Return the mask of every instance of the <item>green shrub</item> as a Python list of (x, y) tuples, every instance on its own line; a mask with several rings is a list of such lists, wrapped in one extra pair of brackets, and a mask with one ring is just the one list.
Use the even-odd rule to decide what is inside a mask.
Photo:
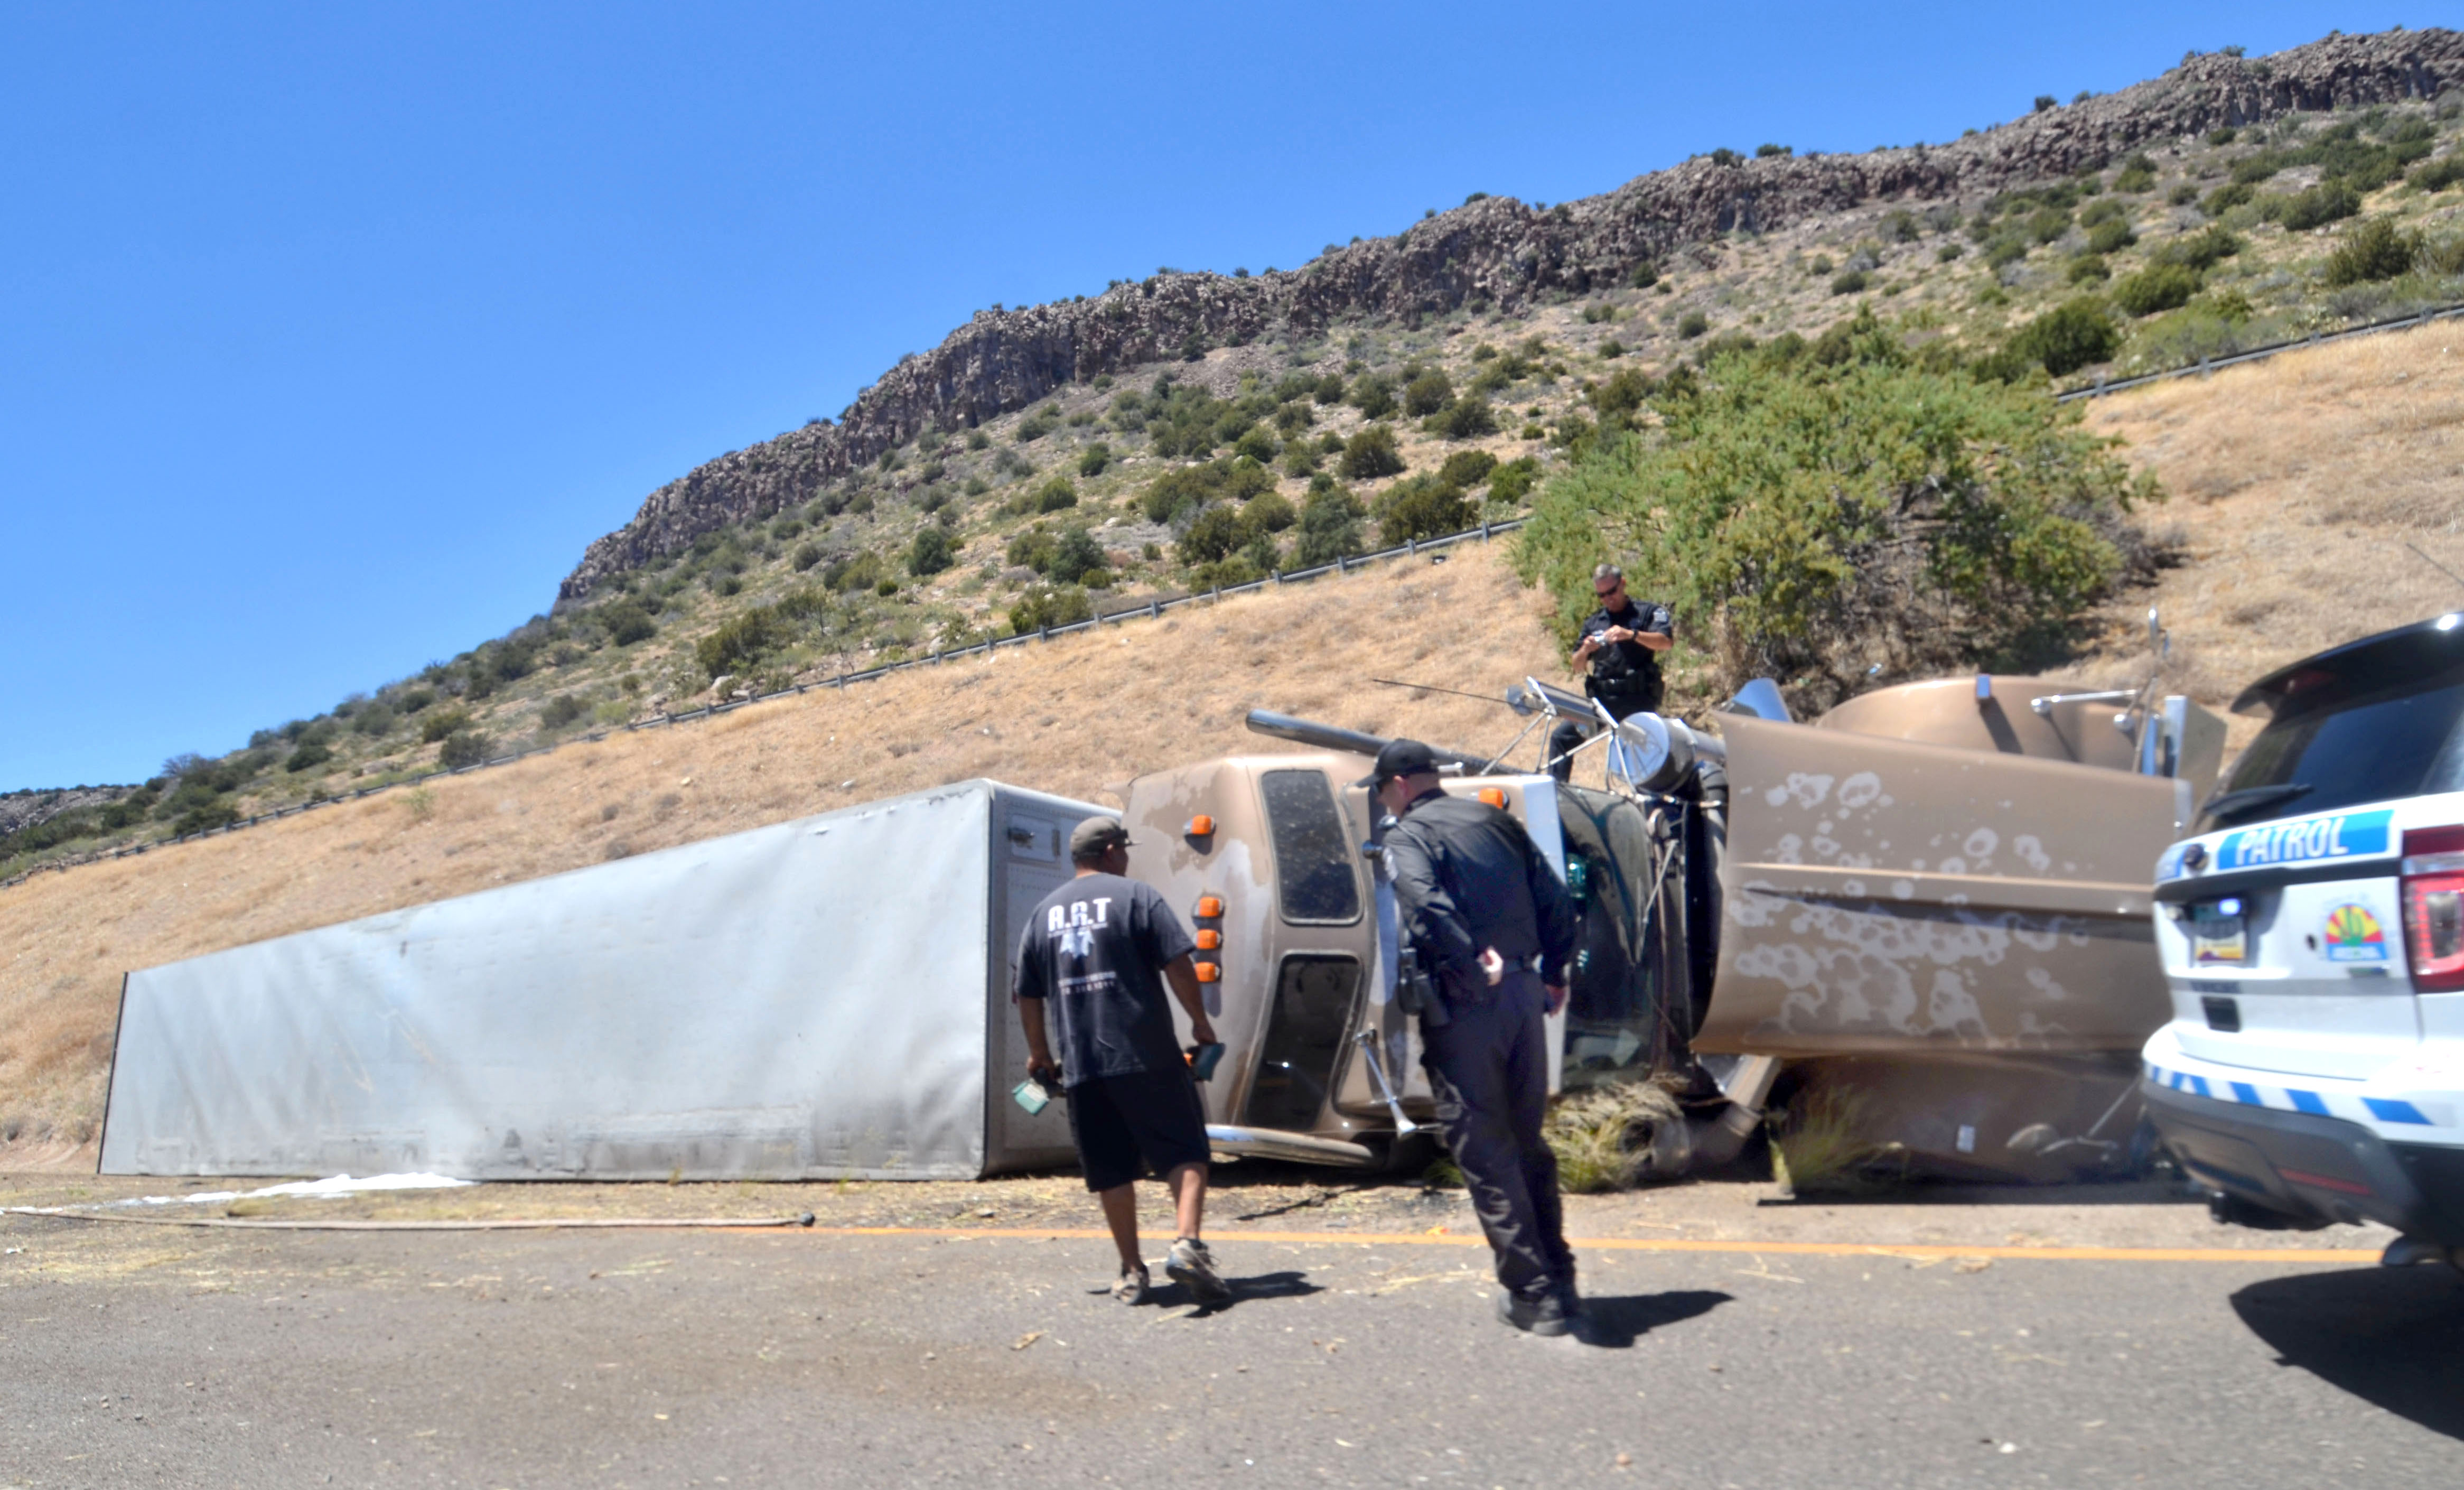
[(2184, 236), (2163, 245), (2150, 255), (2150, 263), (2181, 265), (2203, 274), (2222, 259), (2238, 254), (2242, 246), (2241, 240), (2221, 224), (2213, 224), (2197, 233)]
[(1338, 468), (1343, 477), (1350, 480), (1373, 479), (1400, 472), (1405, 469), (1392, 429), (1385, 425), (1371, 425), (1356, 433), (1346, 442)]
[(1467, 491), (1486, 480), (1499, 465), (1496, 457), (1484, 450), (1465, 450), (1450, 454), (1436, 474), (1441, 482)]
[(396, 704), (401, 712), (407, 714), (421, 712), (429, 707), (437, 700), (435, 689), (422, 686), (404, 690), (396, 697)]
[(333, 759), (333, 752), (323, 744), (312, 742), (301, 745), (285, 760), (283, 769), (288, 773), (303, 773), (324, 765)]
[(1487, 401), (1465, 397), (1423, 422), (1424, 431), (1457, 441), (1480, 438), (1496, 433), (1499, 427)]
[(1364, 418), (1373, 421), (1382, 419), (1392, 414), (1397, 406), (1395, 381), (1391, 376), (1377, 373), (1364, 373), (1353, 383), (1348, 399), (1360, 411)]
[(1637, 264), (1629, 274), (1627, 281), (1630, 286), (1637, 289), (1649, 289), (1657, 283), (1660, 277), (1660, 267), (1653, 261), (1646, 259)]
[(1177, 546), (1179, 559), (1184, 564), (1207, 563), (1225, 558), (1243, 545), (1248, 537), (1237, 511), (1227, 504), (1215, 504), (1203, 509), (1180, 537)]
[(355, 733), (370, 737), (381, 737), (390, 733), (397, 723), (397, 718), (391, 708), (381, 702), (364, 705), (352, 716), (351, 727)]
[(427, 714), (421, 721), (419, 734), (422, 743), (435, 743), (453, 734), (471, 728), (472, 717), (468, 711), (458, 708), (450, 708)]
[(2419, 233), (2400, 230), (2392, 219), (2383, 216), (2365, 220), (2348, 230), (2325, 262), (2325, 280), (2330, 287), (2338, 287), (2394, 278), (2408, 272), (2420, 254), (2423, 241)]
[(2029, 252), (2029, 245), (2016, 235), (2003, 234), (1993, 238), (1986, 245), (1986, 260), (1989, 268), (1998, 271), (2007, 265), (2024, 259)]
[(2211, 217), (2221, 217), (2226, 211), (2252, 202), (2256, 196), (2255, 187), (2248, 184), (2235, 182), (2214, 188), (2201, 204), (2202, 210)]
[(2060, 208), (2049, 207), (2040, 208), (2029, 216), (2024, 226), (2024, 231), (2038, 244), (2049, 244), (2061, 237), (2071, 227), (2070, 212)]
[(1107, 557), (1102, 547), (1085, 528), (1073, 525), (1063, 530), (1056, 540), (1048, 570), (1049, 578), (1060, 584), (1101, 584), (1108, 581)]
[(1631, 571), (1659, 575), (1681, 614), (1696, 618), (1723, 690), (1771, 675), (1813, 711), (1859, 690), (1873, 657), (1891, 656), (1895, 671), (1947, 671), (2037, 657), (2104, 593), (2122, 567), (2113, 538), (2135, 490), (2127, 464), (2081, 426), (2082, 410), (2055, 405), (2042, 392), (1919, 368), (1878, 338), (1866, 362), (1777, 367), (1747, 355), (1721, 359), (1696, 392), (1664, 405), (1661, 430), (1601, 441), (1543, 488), (1515, 556), (1526, 581), (1543, 581), (1557, 599), (1563, 637), (1594, 606), (1592, 566), (1614, 555)]
[[(638, 603), (628, 600), (601, 608), (600, 618), (606, 627), (609, 642), (620, 646), (631, 646), (655, 635), (657, 628), (648, 611)], [(801, 561), (802, 549), (798, 568), (809, 568), (809, 564)]]
[[(823, 558), (823, 551), (814, 543), (807, 542), (798, 546), (791, 557), (791, 565), (798, 574), (807, 572), (820, 563)], [(621, 638), (616, 638), (611, 629), (611, 639), (619, 640), (619, 645), (624, 645)]]
[(1447, 406), (1453, 400), (1453, 387), (1445, 373), (1440, 370), (1430, 370), (1413, 378), (1403, 390), (1403, 406), (1406, 413), (1414, 417), (1422, 417), (1436, 413)]
[(2118, 193), (2136, 194), (2151, 190), (2157, 179), (2153, 165), (2151, 162), (2147, 165), (2131, 164), (2117, 175), (2111, 188)]
[(1493, 502), (1519, 506), (1526, 502), (1538, 480), (1539, 464), (1533, 457), (1526, 456), (1498, 467), (1491, 474), (1489, 480), (1489, 498)]
[(1886, 215), (1881, 225), (1882, 234), (1889, 241), (1901, 243), (1913, 243), (1920, 239), (1922, 230), (1914, 213), (1903, 208), (1895, 209)]
[(937, 524), (919, 529), (912, 540), (907, 557), (907, 565), (911, 574), (920, 579), (948, 570), (956, 564), (955, 549), (949, 533)]
[(1056, 475), (1036, 490), (1032, 494), (1030, 506), (1033, 512), (1047, 514), (1073, 508), (1078, 505), (1079, 497), (1075, 487), (1066, 476)]
[(2088, 233), (2087, 248), (2092, 253), (2108, 254), (2131, 246), (2139, 240), (2126, 220), (2116, 218), (2097, 224)]
[(1016, 439), (1023, 444), (1038, 440), (1051, 433), (1058, 427), (1059, 418), (1049, 405), (1036, 409), (1021, 422), (1016, 430)]
[(1298, 515), (1291, 503), (1278, 493), (1267, 492), (1253, 498), (1245, 505), (1241, 515), (1243, 529), (1248, 540), (1253, 540), (1260, 536), (1282, 533), (1295, 524)]
[(1313, 394), (1313, 401), (1320, 405), (1335, 405), (1344, 402), (1348, 390), (1341, 373), (1330, 372), (1320, 377)]
[(1366, 551), (1358, 527), (1366, 510), (1348, 490), (1321, 476), (1304, 500), (1297, 526), (1299, 531), (1291, 559), (1296, 567), (1314, 567)]
[(1029, 586), (1008, 613), (1012, 632), (1020, 634), (1033, 633), (1045, 627), (1066, 625), (1091, 619), (1094, 614), (1091, 601), (1084, 589), (1073, 585), (1053, 586), (1038, 584)]
[(2300, 192), (2264, 197), (2255, 205), (2261, 216), (2283, 226), (2288, 231), (2305, 231), (2359, 213), (2362, 201), (2360, 192), (2346, 181), (2331, 178)]
[(2192, 205), (2199, 200), (2199, 191), (2194, 183), (2183, 182), (2177, 184), (2167, 195), (2167, 204), (2179, 208)]
[(551, 697), (540, 709), (541, 725), (548, 730), (560, 729), (572, 723), (587, 712), (587, 706), (573, 693), (561, 693)]
[[(192, 807), (182, 813), (172, 824), (170, 831), (175, 836), (186, 836), (230, 825), (240, 819), (236, 806), (227, 802), (212, 802)], [(13, 850), (17, 845), (13, 835), (9, 844)], [(46, 844), (34, 846), (53, 846)]]
[(1272, 462), (1279, 450), (1278, 442), (1265, 426), (1252, 427), (1233, 443), (1233, 453), (1237, 456), (1244, 456), (1263, 465)]
[(732, 617), (695, 644), (694, 658), (705, 679), (752, 670), (767, 654), (786, 642), (785, 631), (775, 613), (769, 607), (755, 607)]
[(1946, 240), (1939, 244), (1935, 252), (1936, 261), (1942, 263), (1947, 263), (1962, 257), (1965, 251), (1962, 245), (1953, 240)]
[(2073, 285), (2093, 281), (2101, 282), (2110, 278), (2110, 269), (2105, 259), (2097, 253), (2089, 252), (2073, 259), (2066, 269), (2066, 280)]
[(1082, 452), (1077, 465), (1078, 473), (1084, 477), (1099, 476), (1112, 461), (1112, 453), (1107, 442), (1096, 442)]
[(1830, 293), (1836, 296), (1860, 293), (1868, 287), (1868, 277), (1864, 271), (1852, 269), (1838, 274), (1830, 282)]
[(442, 741), (438, 757), (439, 766), (448, 770), (459, 770), (481, 764), (487, 759), (490, 743), (489, 737), (480, 732), (466, 729), (448, 735)]
[(1459, 533), (1478, 524), (1475, 513), (1460, 489), (1427, 473), (1397, 483), (1378, 500), (1376, 512), (1381, 541), (1387, 545)]
[(2202, 283), (2199, 272), (2186, 265), (2160, 263), (2115, 282), (2111, 296), (2116, 306), (2131, 317), (2142, 318), (2184, 305), (2199, 291)]
[(2435, 192), (2449, 189), (2464, 179), (2464, 150), (2458, 150), (2415, 166), (2406, 178), (2408, 185), (2426, 192)]
[(1200, 466), (1174, 470), (1157, 478), (1140, 497), (1140, 509), (1150, 522), (1170, 523), (1210, 501), (1240, 501), (1274, 488), (1273, 474), (1255, 461), (1236, 456)]
[(869, 550), (834, 560), (824, 571), (824, 583), (842, 594), (873, 588), (882, 577), (882, 562), (878, 555)]
[(2211, 130), (2205, 137), (2206, 142), (2211, 146), (2221, 146), (2233, 142), (2237, 137), (2237, 130), (2231, 126), (2222, 126)]
[(1698, 310), (1685, 313), (1679, 321), (1678, 332), (1681, 340), (1694, 340), (1705, 334), (1710, 326), (1707, 314)]
[(2120, 330), (2094, 297), (2079, 297), (2064, 303), (2023, 326), (2010, 340), (2003, 351), (1979, 365), (1981, 375), (2005, 382), (2014, 381), (2037, 366), (2057, 377), (2112, 357), (2120, 342)]
[(1285, 473), (1297, 478), (1311, 475), (1320, 468), (1320, 452), (1316, 446), (1307, 440), (1294, 438), (1286, 445), (1283, 457)]
[(1617, 339), (1606, 339), (1598, 345), (1598, 356), (1604, 360), (1615, 360), (1622, 358), (1626, 351), (1624, 344)]

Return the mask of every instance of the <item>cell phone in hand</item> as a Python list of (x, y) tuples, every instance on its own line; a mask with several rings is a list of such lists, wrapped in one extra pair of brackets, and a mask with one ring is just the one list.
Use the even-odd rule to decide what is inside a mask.
[(1187, 1047), (1185, 1054), (1194, 1080), (1202, 1083), (1210, 1080), (1225, 1050), (1223, 1043), (1216, 1041)]

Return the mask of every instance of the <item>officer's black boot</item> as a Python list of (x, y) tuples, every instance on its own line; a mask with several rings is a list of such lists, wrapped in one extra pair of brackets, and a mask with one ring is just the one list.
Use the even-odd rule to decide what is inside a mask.
[(1517, 1328), (1538, 1336), (1554, 1337), (1567, 1334), (1572, 1326), (1572, 1315), (1561, 1293), (1552, 1288), (1535, 1295), (1528, 1295), (1504, 1289), (1496, 1296), (1496, 1310), (1501, 1320)]

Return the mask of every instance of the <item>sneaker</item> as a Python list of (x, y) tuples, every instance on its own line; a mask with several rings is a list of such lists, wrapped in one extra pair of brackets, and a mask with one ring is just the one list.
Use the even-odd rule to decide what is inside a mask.
[(1113, 1298), (1123, 1304), (1133, 1305), (1140, 1304), (1146, 1300), (1150, 1285), (1150, 1275), (1144, 1265), (1132, 1269), (1125, 1268), (1111, 1291)]
[(1567, 1334), (1571, 1327), (1571, 1317), (1563, 1297), (1555, 1291), (1529, 1298), (1506, 1289), (1496, 1296), (1495, 1306), (1499, 1318), (1513, 1327), (1538, 1336), (1554, 1337)]
[(1183, 1284), (1199, 1303), (1222, 1302), (1231, 1298), (1231, 1289), (1217, 1273), (1211, 1253), (1203, 1241), (1193, 1238), (1181, 1238), (1174, 1243), (1167, 1260), (1166, 1271), (1173, 1280)]

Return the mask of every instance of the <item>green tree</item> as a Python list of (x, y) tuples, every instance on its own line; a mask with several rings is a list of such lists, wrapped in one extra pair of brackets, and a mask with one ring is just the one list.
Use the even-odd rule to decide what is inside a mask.
[(1221, 559), (1240, 548), (1248, 537), (1237, 512), (1228, 505), (1218, 504), (1205, 508), (1181, 537), (1177, 545), (1178, 556), (1184, 564), (1200, 564)]
[(2329, 256), (2324, 270), (2327, 284), (2338, 287), (2397, 277), (2408, 272), (2421, 252), (2423, 240), (2419, 233), (2401, 230), (2390, 217), (2381, 216), (2365, 220), (2349, 230)]
[(1429, 370), (1417, 376), (1406, 385), (1403, 395), (1403, 405), (1406, 413), (1414, 417), (1422, 417), (1434, 414), (1446, 407), (1453, 400), (1454, 394), (1451, 382), (1442, 370)]
[(1901, 673), (2027, 658), (2057, 639), (2119, 574), (2123, 513), (2153, 484), (2137, 486), (2107, 442), (2079, 429), (2080, 411), (2054, 405), (2042, 392), (1908, 366), (1904, 353), (1878, 346), (1877, 356), (1832, 367), (1730, 356), (1716, 361), (1695, 394), (1667, 402), (1664, 428), (1605, 440), (1543, 489), (1515, 556), (1521, 571), (1555, 595), (1566, 634), (1593, 605), (1591, 566), (1607, 558), (1664, 579), (1682, 615), (1699, 618), (1724, 688), (1772, 675), (1813, 709), (1853, 693), (1878, 657)]
[(1053, 586), (1038, 584), (1029, 586), (1008, 614), (1013, 632), (1020, 634), (1034, 632), (1047, 626), (1065, 625), (1091, 619), (1094, 613), (1091, 601), (1084, 589), (1073, 585)]

